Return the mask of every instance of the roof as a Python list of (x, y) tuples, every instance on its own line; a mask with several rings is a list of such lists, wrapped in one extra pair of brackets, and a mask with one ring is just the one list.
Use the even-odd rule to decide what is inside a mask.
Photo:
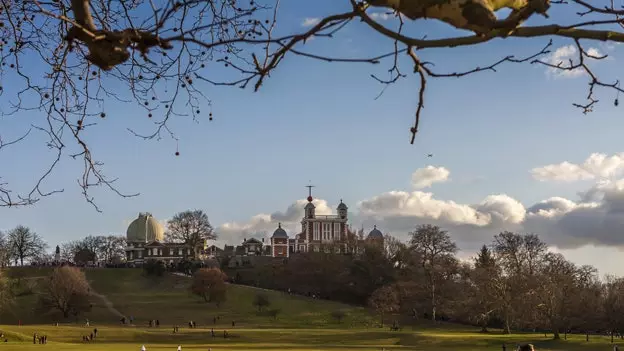
[(128, 242), (145, 242), (143, 243), (158, 241), (164, 241), (164, 227), (149, 213), (139, 213), (138, 218), (133, 221), (128, 227), (126, 235)]
[(368, 238), (370, 239), (383, 238), (383, 233), (376, 228), (376, 226), (374, 226), (374, 229), (368, 234)]
[(338, 209), (339, 210), (343, 209), (346, 210), (349, 208), (346, 206), (347, 205), (343, 203), (341, 199), (339, 206), (338, 204), (337, 210)]
[(288, 238), (288, 236), (285, 230), (281, 227), (281, 222), (280, 224), (279, 222), (278, 227), (274, 232), (272, 236), (272, 238)]
[(243, 245), (250, 244), (262, 244), (262, 242), (257, 239), (253, 238), (246, 240), (243, 242)]

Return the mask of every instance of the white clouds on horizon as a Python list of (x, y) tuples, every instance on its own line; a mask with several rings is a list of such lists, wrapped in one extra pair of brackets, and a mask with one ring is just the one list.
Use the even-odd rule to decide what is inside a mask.
[[(527, 207), (507, 194), (494, 194), (486, 196), (475, 205), (437, 198), (432, 192), (391, 190), (360, 201), (349, 211), (350, 223), (356, 228), (363, 226), (370, 230), (375, 224), (384, 232), (402, 239), (419, 224), (429, 223), (438, 225), (449, 231), (462, 249), (469, 252), (477, 249), (482, 244), (491, 242), (493, 235), (505, 230), (537, 233), (550, 245), (566, 250), (582, 247), (586, 245), (624, 247), (624, 236), (619, 234), (624, 225), (624, 179), (619, 181), (601, 181), (579, 193), (579, 199), (574, 200), (561, 197), (551, 197)], [(306, 200), (301, 199), (289, 206), (285, 211), (256, 215), (246, 222), (230, 222), (218, 227), (221, 242), (240, 243), (243, 237), (269, 237), (280, 222), (291, 236), (298, 233)], [(591, 155), (586, 163), (581, 168), (591, 174), (613, 175), (613, 158)], [(318, 214), (332, 214), (336, 206), (321, 199), (314, 199)], [(569, 179), (564, 176), (553, 175), (554, 178)]]

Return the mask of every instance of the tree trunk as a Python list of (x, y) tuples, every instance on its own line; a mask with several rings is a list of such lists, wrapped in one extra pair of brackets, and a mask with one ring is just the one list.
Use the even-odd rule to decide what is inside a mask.
[(589, 339), (589, 332), (586, 332), (586, 340), (588, 343)]
[(380, 319), (381, 328), (385, 327), (384, 326), (384, 316), (383, 311), (380, 315), (381, 321)]
[(511, 334), (511, 332), (509, 318), (508, 316), (505, 316), (505, 322), (503, 332), (503, 334)]
[(431, 293), (432, 313), (432, 321), (436, 321), (436, 304), (435, 283), (432, 278), (431, 281)]
[(564, 340), (567, 340), (567, 327), (564, 333)]
[(553, 339), (555, 340), (559, 340), (560, 338), (559, 330), (556, 328), (554, 328), (553, 331)]

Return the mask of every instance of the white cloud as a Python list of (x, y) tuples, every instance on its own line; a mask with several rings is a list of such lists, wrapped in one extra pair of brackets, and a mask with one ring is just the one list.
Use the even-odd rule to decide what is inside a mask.
[[(600, 179), (597, 183), (579, 192), (579, 198), (574, 200), (560, 197), (551, 197), (529, 206), (524, 205), (509, 195), (502, 194), (485, 196), (480, 202), (472, 204), (437, 198), (433, 193), (421, 191), (388, 191), (358, 202), (349, 210), (350, 223), (355, 229), (363, 226), (369, 230), (376, 224), (380, 230), (405, 240), (408, 233), (420, 224), (428, 223), (440, 226), (450, 232), (461, 248), (467, 252), (472, 252), (484, 243), (489, 243), (494, 235), (504, 230), (537, 233), (549, 244), (563, 250), (572, 250), (585, 246), (624, 248), (624, 236), (622, 232), (624, 225), (624, 180), (604, 180), (596, 177), (615, 175), (620, 166), (614, 166), (615, 157), (593, 154), (581, 165), (561, 167), (565, 170), (571, 170), (582, 176), (559, 175), (557, 167), (549, 167), (548, 177), (555, 179)], [(307, 201), (302, 199), (295, 202), (282, 211), (257, 215), (244, 222), (234, 222), (226, 223), (217, 228), (221, 242), (236, 244), (249, 237), (270, 237), (280, 221), (291, 237), (301, 231), (300, 221), (303, 216), (303, 209)], [(336, 206), (321, 199), (314, 199), (318, 214), (332, 214)]]
[(319, 23), (320, 22), (320, 18), (313, 18), (309, 17), (307, 18), (306, 18), (302, 21), (301, 26), (306, 27), (310, 27), (315, 25)]
[(393, 15), (395, 14), (384, 12), (374, 12), (369, 14), (370, 17), (376, 20), (388, 20), (397, 16)]
[(450, 173), (446, 168), (442, 167), (436, 167), (431, 165), (424, 168), (417, 169), (412, 175), (412, 186), (416, 189), (420, 189), (430, 187), (435, 183), (448, 181)]
[[(578, 64), (578, 50), (575, 45), (561, 46), (546, 58), (546, 62), (552, 65), (563, 67), (569, 67), (571, 61), (573, 65)], [(546, 73), (556, 78), (572, 78), (582, 76), (585, 72), (583, 68), (578, 68), (571, 70), (567, 70), (550, 67), (547, 67)], [(597, 48), (591, 47), (585, 50), (588, 55), (596, 57), (602, 57), (604, 54)], [(593, 61), (591, 57), (586, 57), (585, 61)]]
[(624, 153), (620, 153), (609, 156), (599, 153), (593, 153), (581, 164), (576, 164), (566, 161), (556, 164), (552, 164), (532, 169), (531, 174), (536, 180), (545, 181), (574, 182), (573, 181), (612, 178), (621, 175), (624, 168)]

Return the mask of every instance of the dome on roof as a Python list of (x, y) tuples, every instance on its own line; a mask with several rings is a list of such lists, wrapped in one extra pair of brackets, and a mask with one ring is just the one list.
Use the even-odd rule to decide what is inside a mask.
[(342, 199), (341, 201), (337, 208), (339, 210), (343, 209), (346, 210), (348, 209), (347, 205), (342, 202)]
[(376, 228), (376, 226), (374, 226), (374, 229), (369, 233), (367, 238), (370, 239), (383, 239), (383, 235), (381, 231)]
[(310, 203), (306, 204), (305, 209), (314, 208), (315, 208), (314, 204), (312, 202), (308, 202)]
[(279, 225), (278, 223), (278, 227), (274, 232), (272, 236), (272, 238), (288, 238), (288, 236), (285, 230), (281, 227), (281, 222)]
[(133, 221), (128, 227), (127, 232), (127, 242), (143, 242), (164, 241), (164, 227), (149, 213), (139, 213), (138, 218)]

